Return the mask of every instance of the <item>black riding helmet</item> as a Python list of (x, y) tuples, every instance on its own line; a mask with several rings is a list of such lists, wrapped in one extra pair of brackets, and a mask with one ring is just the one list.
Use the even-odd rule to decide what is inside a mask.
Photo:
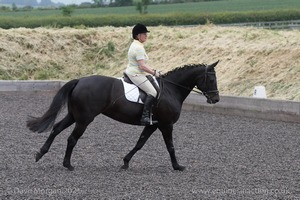
[(132, 30), (132, 35), (133, 39), (136, 39), (136, 36), (141, 33), (146, 33), (151, 31), (148, 31), (145, 25), (139, 23), (137, 24), (136, 24)]

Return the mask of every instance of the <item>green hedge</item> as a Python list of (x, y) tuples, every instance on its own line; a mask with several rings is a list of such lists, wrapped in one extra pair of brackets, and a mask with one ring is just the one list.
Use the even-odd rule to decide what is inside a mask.
[(144, 23), (150, 26), (165, 25), (194, 25), (205, 24), (209, 22), (215, 24), (241, 23), (248, 22), (276, 21), (291, 20), (300, 20), (300, 9), (296, 9), (294, 10), (279, 10), (269, 11), (235, 12), (209, 13), (184, 13), (162, 14), (131, 15), (84, 15), (68, 17), (60, 16), (34, 17), (27, 17), (23, 18), (13, 17), (0, 17), (0, 27), (5, 29), (23, 27), (29, 28), (44, 27), (58, 27), (58, 28), (67, 26), (72, 27), (80, 26), (82, 25), (88, 27), (114, 26), (118, 27), (125, 26), (131, 26), (137, 23), (137, 22)]

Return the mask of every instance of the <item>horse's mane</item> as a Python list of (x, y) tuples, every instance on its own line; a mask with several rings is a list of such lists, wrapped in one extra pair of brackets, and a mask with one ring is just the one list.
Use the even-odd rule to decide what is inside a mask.
[(168, 76), (177, 72), (183, 71), (189, 69), (200, 67), (205, 67), (208, 65), (201, 63), (203, 64), (190, 64), (181, 66), (174, 69), (170, 71), (169, 71), (162, 75), (162, 77), (164, 77)]

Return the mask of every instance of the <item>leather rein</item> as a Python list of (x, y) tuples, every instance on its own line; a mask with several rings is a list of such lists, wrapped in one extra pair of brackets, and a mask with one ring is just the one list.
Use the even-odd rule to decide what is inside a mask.
[[(192, 91), (201, 95), (204, 95), (206, 98), (211, 99), (212, 97), (209, 97), (209, 94), (214, 93), (214, 96), (213, 97), (217, 95), (219, 94), (219, 91), (217, 90), (211, 90), (203, 92), (198, 90), (198, 88), (196, 91), (195, 87), (193, 88), (186, 87), (184, 86), (169, 80), (161, 77), (161, 79), (172, 84), (185, 89), (191, 91)], [(204, 83), (206, 83), (208, 74), (215, 74), (215, 72), (208, 72), (207, 70), (207, 66), (205, 69), (205, 76)]]

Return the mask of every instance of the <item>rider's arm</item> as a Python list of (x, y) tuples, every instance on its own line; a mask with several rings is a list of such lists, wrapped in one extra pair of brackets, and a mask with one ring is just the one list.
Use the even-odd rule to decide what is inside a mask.
[(138, 60), (137, 63), (138, 61), (138, 65), (140, 69), (150, 74), (155, 76), (156, 70), (155, 70), (151, 68), (145, 64), (145, 60)]

